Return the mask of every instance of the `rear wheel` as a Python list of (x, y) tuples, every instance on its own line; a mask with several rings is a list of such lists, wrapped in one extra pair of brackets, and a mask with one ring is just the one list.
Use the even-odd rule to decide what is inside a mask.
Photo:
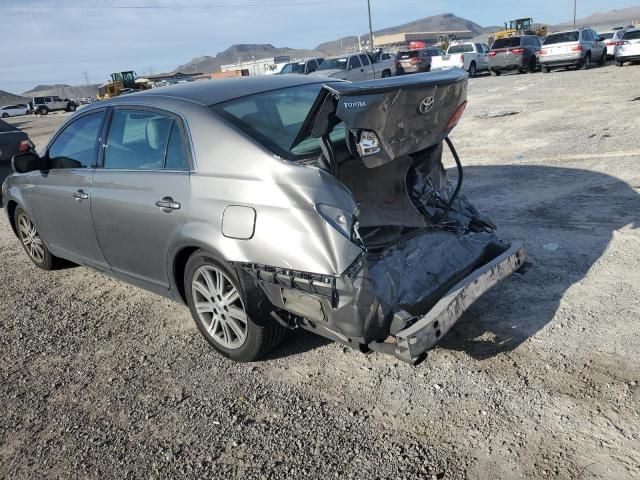
[(2, 118), (8, 118), (9, 116), (9, 114), (5, 112), (2, 114)]
[(38, 267), (44, 270), (51, 270), (55, 268), (58, 259), (50, 253), (39, 234), (38, 230), (27, 214), (19, 206), (15, 212), (15, 224), (18, 236), (24, 249), (33, 263)]
[(591, 68), (591, 56), (588, 52), (583, 61), (582, 68), (585, 70), (587, 70)]
[(249, 362), (259, 359), (278, 345), (284, 336), (285, 330), (270, 317), (271, 305), (262, 290), (252, 282), (248, 281), (244, 272), (235, 270), (228, 264), (215, 258), (203, 250), (199, 250), (192, 255), (186, 265), (184, 283), (187, 302), (197, 327), (208, 342), (223, 356), (239, 362)]
[(599, 66), (604, 66), (606, 63), (606, 52), (603, 52), (598, 62)]
[(391, 73), (390, 70), (384, 70), (382, 73), (382, 78), (386, 78), (391, 77)]
[(475, 77), (477, 70), (476, 63), (474, 62), (472, 62), (469, 67), (469, 68), (468, 72), (470, 77)]
[(616, 60), (616, 66), (621, 67), (625, 66), (624, 65), (624, 62), (622, 61)]
[(49, 111), (47, 107), (40, 107), (38, 110), (38, 111), (40, 114), (41, 115), (46, 115), (50, 112)]

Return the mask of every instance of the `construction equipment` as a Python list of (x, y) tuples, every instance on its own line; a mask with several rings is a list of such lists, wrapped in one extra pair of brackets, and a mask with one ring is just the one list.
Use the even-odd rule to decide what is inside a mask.
[(136, 78), (135, 71), (124, 71), (122, 72), (116, 72), (111, 74), (111, 81), (103, 84), (99, 88), (99, 92), (97, 96), (98, 100), (103, 100), (115, 97), (120, 95), (148, 89), (152, 87), (147, 79)]
[(540, 24), (534, 24), (532, 17), (524, 18), (511, 20), (508, 25), (505, 21), (505, 26), (504, 30), (495, 32), (489, 37), (488, 42), (491, 47), (494, 41), (503, 38), (522, 35), (537, 35), (543, 37), (547, 37), (547, 26)]

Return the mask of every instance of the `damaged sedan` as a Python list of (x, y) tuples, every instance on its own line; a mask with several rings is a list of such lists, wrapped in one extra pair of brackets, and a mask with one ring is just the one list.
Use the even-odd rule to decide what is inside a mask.
[[(355, 83), (317, 77), (286, 76), (252, 77), (177, 85), (124, 96), (84, 108), (63, 124), (39, 156), (31, 152), (13, 157), (14, 172), (2, 187), (11, 226), (33, 262), (42, 269), (54, 269), (63, 259), (88, 267), (187, 304), (200, 332), (219, 353), (238, 361), (254, 361), (276, 347), (288, 329), (303, 328), (364, 352), (384, 352), (412, 364), (419, 362), (481, 294), (522, 266), (526, 255), (521, 245), (504, 243), (496, 236), (494, 223), (482, 214), (461, 194), (463, 171), (449, 135), (465, 111), (468, 77), (465, 71), (455, 70)], [(457, 181), (449, 182), (442, 160), (443, 149), (449, 147), (458, 166)]]

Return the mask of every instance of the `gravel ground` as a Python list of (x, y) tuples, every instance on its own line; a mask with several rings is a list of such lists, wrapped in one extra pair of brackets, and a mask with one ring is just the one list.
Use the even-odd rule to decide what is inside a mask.
[[(413, 368), (381, 354), (362, 355), (304, 332), (293, 332), (278, 351), (256, 364), (234, 364), (216, 355), (199, 335), (186, 308), (81, 267), (46, 273), (31, 266), (2, 214), (0, 221), (0, 351), (0, 477), (129, 478), (440, 478), (451, 479), (542, 478), (623, 479), (640, 477), (640, 296), (639, 191), (640, 183), (638, 135), (640, 67), (607, 67), (590, 70), (471, 79), (468, 110), (452, 136), (465, 166), (464, 192), (495, 220), (503, 237), (525, 241), (533, 266), (523, 275), (515, 275), (489, 292), (474, 305), (422, 364)], [(25, 129), (40, 148), (67, 114), (10, 120)]]

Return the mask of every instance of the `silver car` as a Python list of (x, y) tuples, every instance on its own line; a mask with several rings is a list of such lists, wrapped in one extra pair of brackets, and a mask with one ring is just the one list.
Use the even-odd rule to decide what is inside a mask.
[(622, 67), (627, 62), (633, 62), (640, 61), (640, 29), (630, 29), (625, 32), (621, 40), (617, 43), (615, 51), (615, 60), (617, 66)]
[(542, 46), (539, 57), (539, 61), (542, 67), (544, 73), (549, 73), (552, 68), (561, 67), (573, 67), (589, 69), (596, 60), (600, 65), (604, 65), (606, 61), (606, 48), (602, 38), (593, 30), (589, 28), (582, 28), (563, 32), (555, 32), (546, 37)]
[(200, 331), (218, 352), (237, 361), (256, 360), (276, 346), (287, 330), (301, 327), (362, 351), (380, 351), (414, 364), (445, 335), (467, 307), (487, 289), (522, 266), (526, 254), (520, 245), (503, 243), (495, 236), (493, 223), (474, 208), (460, 192), (461, 170), (456, 185), (449, 183), (441, 161), (444, 141), (455, 151), (447, 136), (461, 118), (466, 102), (467, 74), (459, 69), (435, 74), (403, 77), (355, 84), (310, 76), (285, 75), (239, 78), (179, 85), (132, 94), (88, 106), (61, 125), (40, 156), (26, 153), (13, 158), (14, 172), (2, 186), (9, 222), (34, 264), (48, 271), (63, 259), (83, 265), (187, 304)]

